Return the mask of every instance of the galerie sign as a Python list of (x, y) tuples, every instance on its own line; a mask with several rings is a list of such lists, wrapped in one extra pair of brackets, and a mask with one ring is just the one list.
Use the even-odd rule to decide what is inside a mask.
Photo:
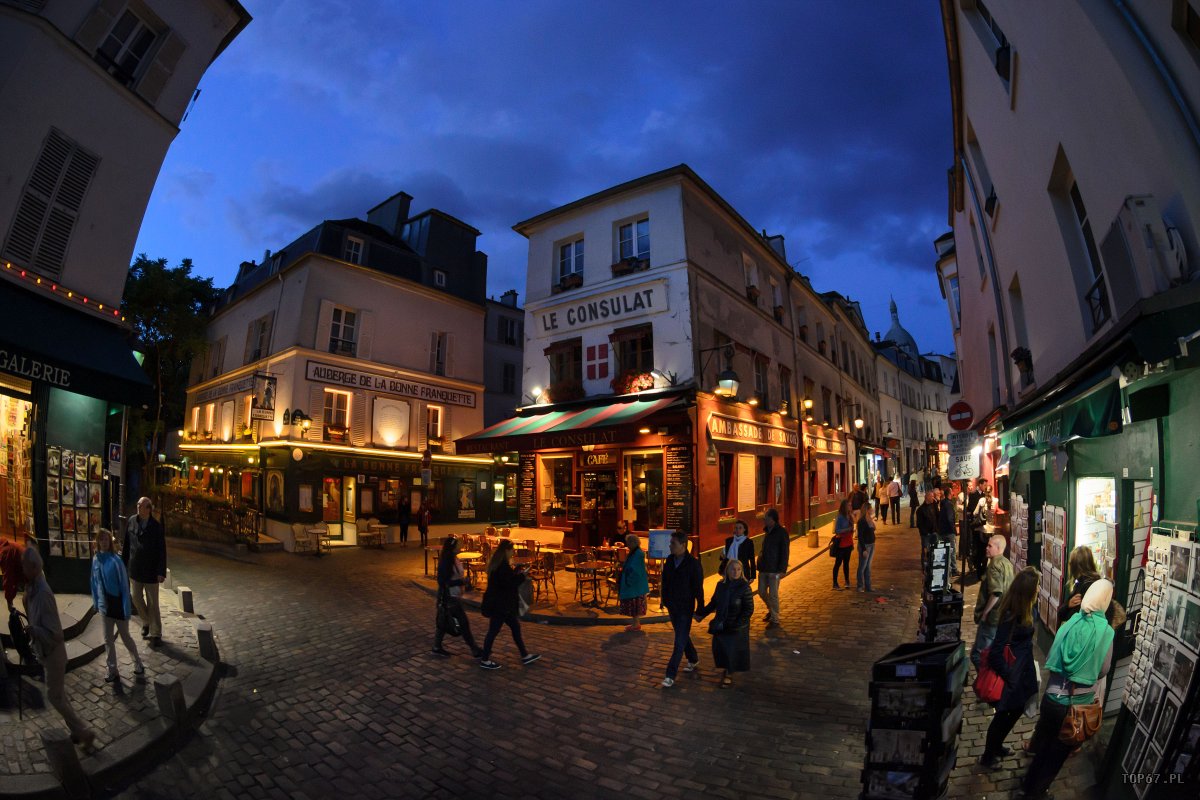
[(665, 280), (657, 280), (610, 292), (596, 295), (537, 312), (539, 330), (545, 334), (560, 332), (646, 316), (668, 310)]
[(0, 349), (0, 369), (29, 379), (42, 381), (66, 388), (71, 387), (71, 375), (70, 371), (27, 356)]
[(415, 398), (431, 402), (476, 408), (476, 395), (472, 392), (465, 392), (389, 376), (331, 365), (313, 361), (307, 361), (306, 378), (310, 381), (366, 390), (376, 393)]

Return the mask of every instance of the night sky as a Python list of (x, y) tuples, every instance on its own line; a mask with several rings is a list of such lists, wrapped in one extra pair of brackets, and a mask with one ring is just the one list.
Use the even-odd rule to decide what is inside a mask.
[(680, 163), (687, 163), (756, 228), (786, 235), (788, 259), (821, 290), (837, 289), (862, 303), (869, 330), (887, 331), (889, 294), (923, 351), (953, 349), (946, 307), (937, 286), (932, 240), (947, 230), (946, 170), (952, 158), (947, 64), (937, 4), (923, 0), (783, 0), (775, 2), (366, 2), (362, 0), (242, 0), (255, 20), (212, 65), (201, 84), (202, 93), (169, 153), (146, 215), (136, 251), (177, 262), (186, 256), (222, 287), (231, 283), (239, 263), (283, 246), (321, 220), (357, 216), (400, 189), (414, 196), (413, 213), (435, 206), (482, 230), (478, 246), (489, 255), (489, 295), (516, 287), (524, 300), (527, 241), (510, 229), (515, 222), (596, 191)]

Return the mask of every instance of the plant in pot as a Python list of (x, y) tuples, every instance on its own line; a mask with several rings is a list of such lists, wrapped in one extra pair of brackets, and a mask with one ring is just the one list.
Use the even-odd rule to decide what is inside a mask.
[(641, 262), (636, 257), (630, 256), (616, 262), (612, 266), (612, 275), (616, 277), (632, 273), (638, 270)]
[(1010, 355), (1020, 374), (1022, 387), (1030, 386), (1033, 382), (1033, 372), (1032, 355), (1030, 350), (1023, 346), (1019, 346), (1012, 351)]
[(583, 282), (582, 274), (573, 272), (562, 276), (559, 282), (560, 289), (564, 290), (576, 288), (582, 286)]
[(623, 371), (615, 376), (609, 384), (616, 394), (622, 395), (654, 388), (654, 378), (650, 373), (634, 369), (629, 369)]
[(581, 399), (585, 396), (585, 391), (580, 381), (573, 378), (566, 378), (550, 385), (546, 391), (549, 396), (549, 401), (553, 403), (564, 402)]
[(760, 296), (760, 292), (757, 286), (753, 285), (746, 285), (746, 294), (749, 300), (756, 303)]

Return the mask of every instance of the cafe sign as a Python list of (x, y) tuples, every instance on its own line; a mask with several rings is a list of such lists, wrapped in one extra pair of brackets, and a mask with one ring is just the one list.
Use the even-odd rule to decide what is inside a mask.
[(665, 278), (579, 299), (536, 312), (538, 330), (543, 334), (550, 335), (597, 325), (610, 324), (644, 317), (668, 310)]
[(578, 455), (578, 458), (580, 467), (594, 467), (615, 466), (618, 462), (618, 454), (613, 451), (596, 452), (584, 451)]
[(430, 402), (476, 408), (476, 394), (380, 374), (318, 362), (309, 360), (307, 364), (306, 377), (309, 381), (336, 385), (349, 388), (368, 390), (374, 393), (415, 398)]
[(712, 438), (718, 440), (796, 449), (799, 445), (799, 435), (797, 431), (781, 427), (713, 413), (708, 418), (708, 431)]

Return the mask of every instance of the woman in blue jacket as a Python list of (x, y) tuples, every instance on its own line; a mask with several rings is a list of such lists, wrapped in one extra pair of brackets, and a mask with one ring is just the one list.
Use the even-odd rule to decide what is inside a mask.
[[(1036, 601), (1040, 574), (1036, 568), (1026, 566), (1014, 579), (1001, 600), (997, 634), (988, 654), (988, 666), (1005, 681), (1003, 691), (998, 702), (994, 705), (995, 713), (987, 731), (985, 750), (979, 762), (987, 769), (997, 769), (1001, 759), (1012, 753), (1003, 743), (1031, 699), (1039, 690), (1033, 652), (1033, 612)], [(1012, 664), (1008, 663), (1004, 653), (1006, 644), (1014, 657)]]
[(111, 532), (101, 528), (95, 539), (95, 555), (92, 562), (91, 587), (94, 605), (103, 620), (103, 628), (107, 654), (107, 671), (106, 682), (119, 682), (115, 640), (118, 632), (134, 662), (134, 675), (141, 679), (144, 675), (144, 667), (134, 641), (129, 632), (129, 622), (132, 604), (127, 571), (121, 558), (113, 549), (113, 538)]
[(640, 540), (636, 534), (629, 534), (625, 540), (628, 550), (628, 554), (620, 572), (618, 590), (621, 613), (631, 617), (632, 623), (624, 630), (632, 632), (641, 630), (640, 618), (647, 613), (648, 577), (644, 553), (640, 548)]

